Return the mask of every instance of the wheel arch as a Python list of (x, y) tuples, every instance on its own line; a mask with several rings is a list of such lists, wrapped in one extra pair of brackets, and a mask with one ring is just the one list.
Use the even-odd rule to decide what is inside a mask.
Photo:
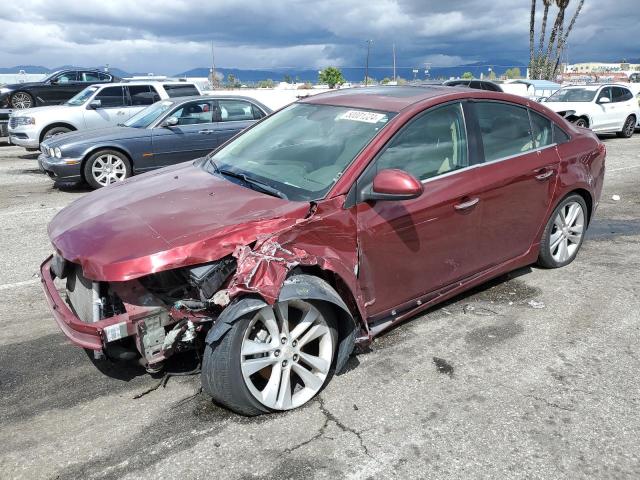
[(102, 150), (110, 150), (117, 151), (125, 155), (130, 164), (131, 168), (131, 173), (133, 176), (134, 170), (134, 165), (132, 157), (130, 153), (122, 147), (110, 145), (93, 145), (83, 154), (83, 158), (81, 164), (81, 174), (84, 181), (86, 180), (84, 173), (84, 169), (87, 162), (90, 157), (94, 154)]
[(53, 128), (60, 127), (68, 128), (72, 131), (76, 131), (77, 127), (70, 123), (66, 122), (54, 122), (54, 123), (46, 125), (41, 131), (39, 137), (39, 142), (41, 143), (44, 139), (44, 137), (49, 130)]
[[(358, 332), (358, 324), (348, 306), (333, 286), (326, 280), (318, 276), (299, 271), (295, 272), (286, 279), (279, 294), (278, 301), (285, 301), (295, 299), (321, 301), (331, 306), (337, 318), (338, 334), (338, 345), (336, 355), (336, 372), (342, 371), (355, 346), (355, 342)], [(256, 311), (269, 305), (264, 299), (257, 295), (248, 295), (237, 297), (224, 309), (207, 335), (205, 342), (210, 345), (220, 341), (231, 328), (234, 323), (246, 314)]]

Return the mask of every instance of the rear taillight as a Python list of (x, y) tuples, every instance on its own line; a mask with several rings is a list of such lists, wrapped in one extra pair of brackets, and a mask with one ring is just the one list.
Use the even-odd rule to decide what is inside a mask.
[(598, 149), (601, 155), (606, 156), (606, 146), (604, 143), (600, 142), (599, 141), (598, 148)]

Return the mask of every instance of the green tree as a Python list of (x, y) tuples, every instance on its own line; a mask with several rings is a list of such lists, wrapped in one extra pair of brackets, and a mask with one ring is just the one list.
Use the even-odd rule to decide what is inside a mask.
[(492, 69), (487, 76), (488, 79), (491, 80), (496, 80), (497, 77), (495, 72)]
[(363, 80), (362, 84), (371, 85), (375, 85), (377, 84), (377, 80), (374, 78), (370, 77), (367, 77)]
[(470, 72), (464, 72), (462, 76), (460, 77), (463, 79), (473, 79), (474, 77), (474, 75)]
[(505, 75), (507, 79), (513, 79), (522, 78), (522, 75), (520, 70), (517, 66), (513, 68), (507, 69), (504, 75)]
[(227, 76), (227, 86), (230, 88), (237, 88), (241, 86), (241, 83), (236, 78), (233, 74), (229, 73)]
[(386, 77), (382, 79), (380, 83), (383, 85), (386, 85), (390, 83), (392, 81), (387, 77)]
[(401, 77), (397, 77), (396, 79), (397, 85), (406, 85), (408, 83), (407, 80)]
[(273, 88), (275, 84), (273, 80), (271, 79), (265, 79), (267, 80), (262, 80), (258, 82), (257, 86), (259, 87), (257, 88)]
[(341, 70), (335, 67), (327, 67), (319, 73), (319, 82), (327, 85), (333, 89), (336, 85), (340, 85), (346, 82), (341, 71)]
[(289, 84), (292, 83), (292, 79), (290, 75), (289, 74), (285, 74), (283, 77), (283, 80), (284, 82)]

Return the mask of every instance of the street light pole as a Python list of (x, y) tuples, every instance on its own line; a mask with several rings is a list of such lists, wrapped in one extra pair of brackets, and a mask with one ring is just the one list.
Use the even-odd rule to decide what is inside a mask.
[(374, 41), (370, 40), (367, 40), (367, 54), (366, 58), (365, 77), (365, 86), (368, 86), (368, 78), (369, 78), (368, 74), (369, 62), (370, 49), (371, 43)]

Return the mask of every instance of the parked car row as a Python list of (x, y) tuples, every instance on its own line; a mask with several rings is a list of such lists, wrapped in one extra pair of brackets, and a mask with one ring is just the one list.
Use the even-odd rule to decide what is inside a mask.
[(103, 131), (69, 133), (43, 141), (45, 169), (60, 162), (99, 186), (126, 178), (127, 168), (143, 170), (157, 166), (150, 159), (160, 159), (166, 165), (201, 154), (209, 137), (223, 141), (232, 129), (254, 124), (209, 155), (126, 180), (83, 196), (57, 214), (48, 229), (54, 252), (41, 266), (42, 285), (54, 319), (71, 342), (92, 352), (96, 361), (133, 360), (158, 373), (175, 352), (198, 352), (203, 390), (221, 404), (246, 416), (288, 410), (307, 404), (345, 365), (356, 344), (366, 346), (380, 333), (430, 307), (511, 270), (535, 263), (547, 268), (563, 267), (575, 260), (600, 199), (605, 171), (606, 147), (591, 130), (578, 127), (540, 103), (497, 92), (442, 86), (416, 87), (406, 86), (339, 90), (306, 98), (269, 115), (267, 109), (249, 99), (207, 97), (161, 100), (130, 119), (124, 127)]

